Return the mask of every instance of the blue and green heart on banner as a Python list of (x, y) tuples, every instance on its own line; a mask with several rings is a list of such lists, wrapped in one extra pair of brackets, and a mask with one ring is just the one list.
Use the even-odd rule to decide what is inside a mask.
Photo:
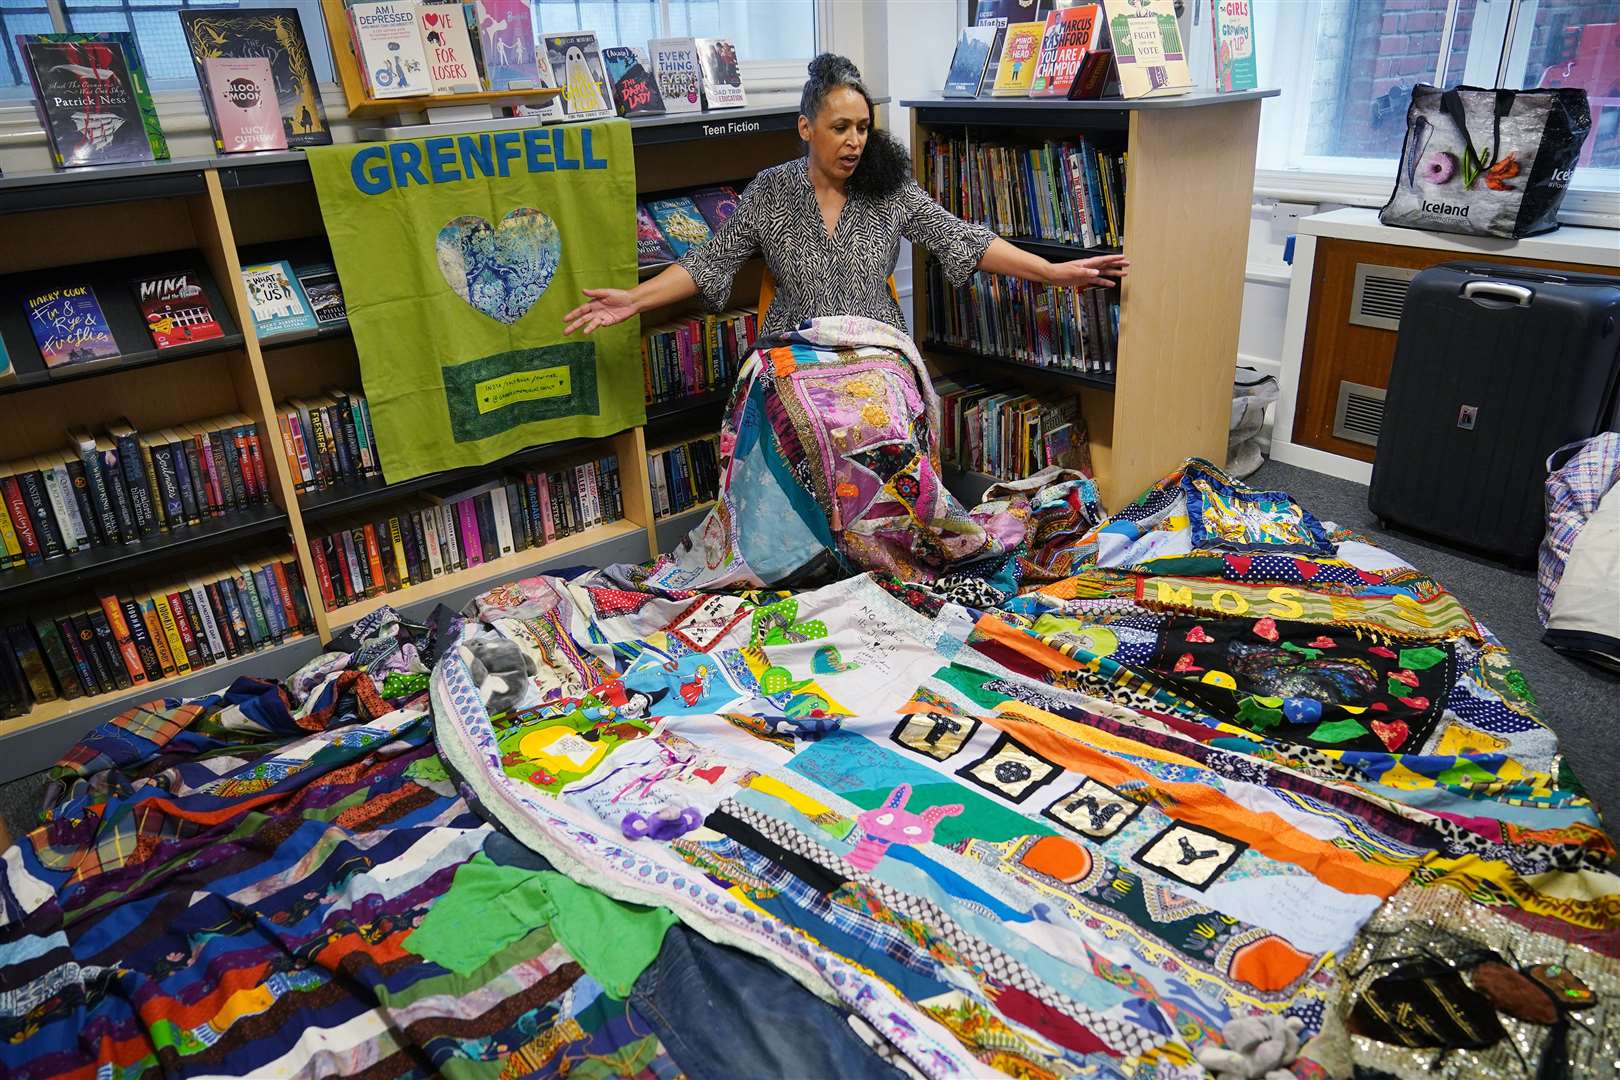
[(645, 421), (638, 320), (572, 338), (563, 337), (563, 315), (581, 302), (584, 287), (634, 288), (637, 278), (634, 205), (636, 181), (629, 126), (619, 119), (548, 128), (313, 148), (308, 156), (345, 299), (385, 475), (391, 481), (494, 460), (535, 444), (616, 433)]

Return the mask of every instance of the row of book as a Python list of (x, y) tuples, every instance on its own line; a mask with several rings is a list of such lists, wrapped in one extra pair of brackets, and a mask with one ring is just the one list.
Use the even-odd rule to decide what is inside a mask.
[(1106, 150), (1087, 138), (1036, 144), (975, 143), (971, 137), (951, 138), (934, 135), (924, 143), (922, 185), (943, 206), (964, 219), (980, 223), (1008, 236), (1019, 236), (1087, 246), (1122, 246), (1127, 152)]
[[(550, 120), (651, 115), (746, 106), (737, 51), (728, 39), (667, 38), (650, 40), (646, 51), (631, 47), (600, 48), (592, 30), (537, 37), (539, 0), (448, 0), (436, 3), (386, 0), (349, 4), (350, 44), (373, 98), (413, 97), (556, 87), (562, 94), (526, 111)], [(180, 35), (188, 48), (220, 153), (296, 149), (333, 142), (304, 28), (297, 8), (189, 8), (178, 12)], [(126, 31), (18, 35), (18, 51), (31, 83), (38, 112), (58, 168), (168, 159), (170, 154), (136, 36)]]
[[(30, 328), (47, 370), (90, 361), (109, 359), (146, 349), (147, 343), (120, 342), (92, 283), (72, 280), (23, 297)], [(288, 261), (246, 265), (241, 269), (258, 336), (263, 338), (347, 323), (346, 305), (335, 269), (328, 262), (303, 263), (295, 269)], [(212, 308), (202, 277), (194, 269), (144, 276), (130, 282), (130, 298), (137, 306), (153, 347), (160, 350), (222, 338), (226, 331)], [(0, 362), (0, 382), (16, 376), (15, 366)], [(108, 302), (130, 302), (113, 295)], [(0, 341), (0, 359), (5, 357), (4, 343)]]
[(196, 671), (313, 631), (313, 618), (295, 560), (290, 555), (264, 554), (187, 579), (156, 586), (124, 586), (100, 596), (99, 605), (11, 622), (4, 627), (6, 648), (0, 648), (0, 716), (22, 716), (38, 703), (104, 694)]
[(962, 289), (947, 283), (937, 264), (929, 262), (925, 281), (929, 342), (1036, 367), (1107, 377), (1115, 375), (1119, 318), (1117, 290), (1102, 288), (1073, 290), (977, 272)]
[(716, 499), (719, 482), (719, 459), (718, 436), (711, 435), (648, 453), (648, 462), (655, 517), (661, 518), (681, 513), (696, 505)]
[(449, 496), (422, 495), (413, 503), (370, 519), (348, 519), (309, 539), (324, 608), (330, 611), (385, 592), (393, 592), (551, 542), (556, 539), (623, 518), (624, 498), (617, 457), (610, 456), (548, 471), (519, 471)]
[(600, 47), (597, 33), (587, 30), (542, 35), (533, 0), (425, 0), (378, 0), (346, 4), (351, 44), (371, 97), (379, 99), (552, 88), (562, 92), (544, 105), (525, 107), (525, 112), (551, 119), (575, 120), (743, 107), (746, 103), (735, 46), (722, 38), (665, 38), (649, 40), (647, 50), (631, 46)]
[(637, 231), (638, 265), (644, 267), (671, 262), (689, 249), (707, 240), (724, 225), (736, 208), (739, 198), (735, 189), (728, 185), (716, 185), (637, 203)]
[(975, 383), (961, 384), (947, 377), (934, 380), (942, 407), (941, 456), (943, 463), (1005, 480), (1021, 479), (1051, 465), (1063, 466), (1092, 476), (1087, 429), (1074, 395), (1051, 394), (1038, 396), (1020, 390), (1006, 391)]
[(44, 454), (0, 466), (0, 571), (22, 566), (35, 566), (82, 551), (134, 544), (156, 534), (183, 530), (234, 512), (265, 506), (271, 502), (264, 452), (257, 427), (244, 415), (232, 415), (142, 434), (122, 418), (98, 436), (81, 427), (68, 432), (69, 451)]
[(318, 397), (289, 399), (276, 403), (276, 421), (289, 471), (298, 492), (320, 492), (342, 484), (382, 476), (382, 472), (367, 399), (362, 392), (333, 388)]
[(758, 332), (757, 308), (745, 308), (722, 313), (688, 317), (655, 327), (642, 336), (645, 399), (649, 405), (730, 388)]

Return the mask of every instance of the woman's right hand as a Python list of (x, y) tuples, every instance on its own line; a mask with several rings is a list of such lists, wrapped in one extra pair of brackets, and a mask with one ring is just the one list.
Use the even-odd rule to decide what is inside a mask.
[(565, 317), (564, 335), (571, 335), (577, 332), (589, 334), (602, 327), (618, 324), (638, 314), (639, 306), (629, 291), (618, 289), (587, 289), (582, 291), (589, 299), (586, 303), (570, 311)]

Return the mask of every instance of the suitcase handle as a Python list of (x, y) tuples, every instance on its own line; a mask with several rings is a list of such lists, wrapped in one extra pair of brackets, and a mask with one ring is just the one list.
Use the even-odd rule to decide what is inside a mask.
[(1524, 286), (1494, 281), (1470, 281), (1463, 287), (1462, 294), (1465, 299), (1473, 299), (1479, 296), (1511, 302), (1519, 306), (1529, 306), (1534, 296), (1533, 290)]

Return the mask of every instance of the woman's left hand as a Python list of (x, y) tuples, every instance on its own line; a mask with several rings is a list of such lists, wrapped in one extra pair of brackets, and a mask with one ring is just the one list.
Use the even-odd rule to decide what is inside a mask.
[(1101, 256), (1052, 264), (1051, 285), (1081, 289), (1096, 287), (1113, 287), (1127, 274), (1129, 263), (1122, 253)]

